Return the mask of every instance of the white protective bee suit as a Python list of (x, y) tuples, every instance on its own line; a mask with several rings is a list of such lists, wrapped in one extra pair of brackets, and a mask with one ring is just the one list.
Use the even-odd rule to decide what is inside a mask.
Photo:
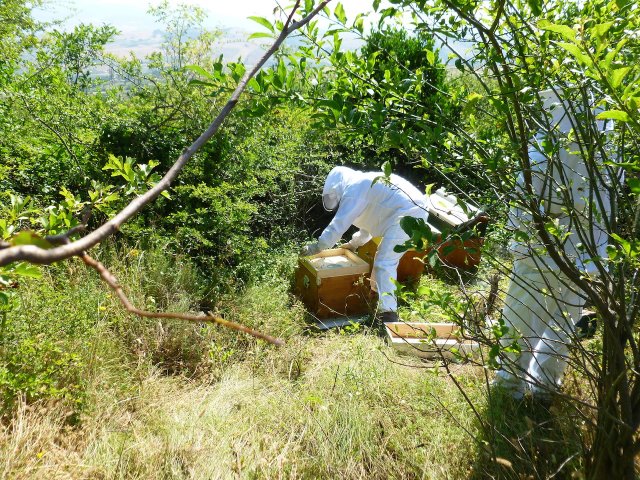
[(327, 176), (323, 191), (323, 203), (328, 210), (338, 209), (335, 216), (320, 236), (317, 243), (307, 253), (330, 248), (335, 245), (350, 226), (354, 225), (360, 229), (345, 246), (354, 249), (365, 244), (373, 237), (383, 237), (374, 260), (372, 275), (372, 288), (379, 293), (380, 312), (394, 312), (398, 309), (394, 282), (397, 277), (397, 267), (403, 254), (394, 252), (394, 247), (407, 241), (409, 237), (400, 226), (400, 220), (406, 216), (427, 220), (426, 199), (424, 194), (406, 180), (392, 173), (389, 184), (381, 180), (374, 183), (374, 179), (381, 176), (381, 172), (361, 172), (345, 167), (334, 167)]
[[(517, 339), (521, 354), (509, 354), (497, 373), (496, 384), (511, 389), (514, 397), (519, 398), (527, 391), (537, 394), (546, 394), (558, 388), (568, 360), (570, 340), (574, 335), (574, 325), (579, 320), (585, 301), (577, 287), (572, 284), (542, 247), (528, 213), (515, 206), (508, 215), (511, 226), (530, 237), (529, 241), (511, 241), (510, 248), (515, 260), (502, 314), (506, 325), (510, 327), (510, 333), (500, 341), (505, 346)], [(594, 163), (587, 164), (582, 157), (580, 147), (569, 133), (576, 127), (576, 120), (552, 90), (540, 93), (544, 108), (550, 115), (551, 134), (556, 136), (560, 146), (555, 156), (545, 155), (542, 143), (549, 140), (549, 132), (537, 134), (531, 142), (529, 152), (532, 174), (532, 189), (541, 201), (541, 210), (555, 221), (558, 228), (568, 234), (564, 246), (565, 255), (586, 275), (598, 275), (597, 265), (591, 259), (597, 257), (606, 258), (607, 232), (604, 220), (611, 216), (611, 204), (606, 187), (606, 175), (599, 169), (601, 175), (594, 185)], [(524, 175), (519, 174), (517, 194), (524, 199)], [(600, 133), (611, 128), (600, 121), (597, 126)], [(568, 206), (576, 213), (569, 215)]]

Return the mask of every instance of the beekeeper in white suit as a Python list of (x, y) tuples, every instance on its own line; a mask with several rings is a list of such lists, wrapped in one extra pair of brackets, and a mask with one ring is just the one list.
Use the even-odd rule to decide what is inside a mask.
[[(585, 301), (580, 291), (563, 273), (542, 247), (531, 221), (531, 216), (517, 206), (511, 209), (509, 220), (513, 228), (525, 233), (530, 241), (511, 241), (510, 249), (514, 256), (512, 275), (502, 314), (504, 320), (511, 332), (500, 341), (505, 346), (517, 341), (521, 353), (508, 354), (497, 373), (495, 384), (509, 389), (513, 397), (521, 398), (529, 391), (537, 398), (550, 399), (549, 394), (558, 388), (568, 360), (570, 342), (574, 334), (574, 326), (580, 317)], [(598, 163), (584, 161), (580, 146), (571, 132), (578, 129), (577, 121), (585, 121), (570, 115), (570, 109), (550, 90), (540, 93), (544, 110), (549, 113), (548, 124), (532, 140), (529, 150), (533, 194), (538, 196), (541, 212), (555, 221), (558, 229), (568, 233), (564, 245), (565, 257), (587, 275), (598, 275), (597, 264), (589, 260), (596, 257), (606, 258), (607, 233), (604, 220), (611, 216), (611, 203), (605, 183), (607, 179), (600, 168), (600, 176), (593, 173)], [(545, 155), (542, 143), (553, 139), (560, 148), (554, 156)], [(518, 195), (520, 203), (528, 201), (524, 189), (524, 177), (521, 173), (518, 179)], [(598, 122), (598, 134), (604, 134), (611, 126)]]
[(400, 220), (406, 216), (427, 220), (426, 198), (424, 194), (406, 180), (396, 175), (391, 175), (388, 182), (374, 180), (381, 176), (381, 172), (361, 172), (345, 167), (334, 167), (328, 175), (324, 185), (322, 199), (325, 209), (329, 211), (337, 211), (333, 219), (320, 236), (318, 241), (305, 247), (302, 255), (312, 255), (335, 245), (350, 226), (354, 225), (360, 229), (342, 248), (356, 249), (366, 243), (373, 237), (383, 237), (374, 260), (372, 275), (372, 289), (378, 292), (379, 300), (379, 318), (384, 322), (397, 321), (397, 301), (394, 282), (397, 277), (397, 267), (403, 254), (394, 252), (394, 247), (407, 241), (409, 237), (400, 226)]

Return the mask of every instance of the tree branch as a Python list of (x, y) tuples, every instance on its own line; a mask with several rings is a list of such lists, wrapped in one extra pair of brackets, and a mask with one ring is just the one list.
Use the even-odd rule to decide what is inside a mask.
[(125, 309), (129, 312), (142, 317), (153, 318), (158, 318), (177, 319), (195, 322), (215, 323), (237, 331), (240, 331), (278, 346), (284, 345), (284, 340), (267, 335), (245, 326), (231, 321), (225, 320), (220, 317), (212, 315), (200, 316), (188, 314), (161, 312), (152, 312), (139, 309), (133, 305), (126, 295), (113, 274), (100, 262), (83, 252), (79, 256), (85, 264), (98, 272), (100, 276), (116, 294)]

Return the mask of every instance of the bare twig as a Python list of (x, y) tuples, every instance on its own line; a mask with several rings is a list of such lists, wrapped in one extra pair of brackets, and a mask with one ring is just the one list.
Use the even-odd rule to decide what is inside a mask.
[(79, 256), (85, 264), (98, 272), (100, 276), (116, 294), (125, 309), (129, 312), (142, 317), (153, 318), (179, 319), (194, 322), (214, 323), (235, 330), (243, 332), (278, 346), (284, 345), (284, 341), (237, 323), (223, 319), (217, 316), (211, 315), (200, 316), (188, 314), (161, 312), (152, 312), (139, 309), (133, 305), (124, 292), (114, 275), (100, 262), (83, 252)]
[(83, 223), (73, 227), (67, 231), (63, 233), (55, 235), (51, 235), (44, 237), (45, 240), (54, 245), (68, 244), (70, 237), (77, 233), (81, 232), (86, 231), (87, 227), (85, 223)]

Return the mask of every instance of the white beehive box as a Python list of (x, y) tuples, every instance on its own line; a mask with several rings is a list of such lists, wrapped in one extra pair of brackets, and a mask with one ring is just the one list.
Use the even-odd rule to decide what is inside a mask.
[(385, 324), (388, 344), (398, 351), (424, 358), (433, 358), (437, 357), (456, 358), (455, 351), (464, 356), (469, 355), (474, 356), (479, 353), (480, 347), (478, 343), (463, 337), (459, 334), (459, 326), (448, 323), (389, 322)]
[[(442, 187), (434, 193), (427, 196), (427, 206), (430, 216), (438, 218), (450, 227), (455, 227), (471, 219), (467, 215), (458, 203), (457, 198), (453, 195), (448, 193)], [(478, 209), (468, 204), (467, 208), (469, 212), (476, 213)]]

